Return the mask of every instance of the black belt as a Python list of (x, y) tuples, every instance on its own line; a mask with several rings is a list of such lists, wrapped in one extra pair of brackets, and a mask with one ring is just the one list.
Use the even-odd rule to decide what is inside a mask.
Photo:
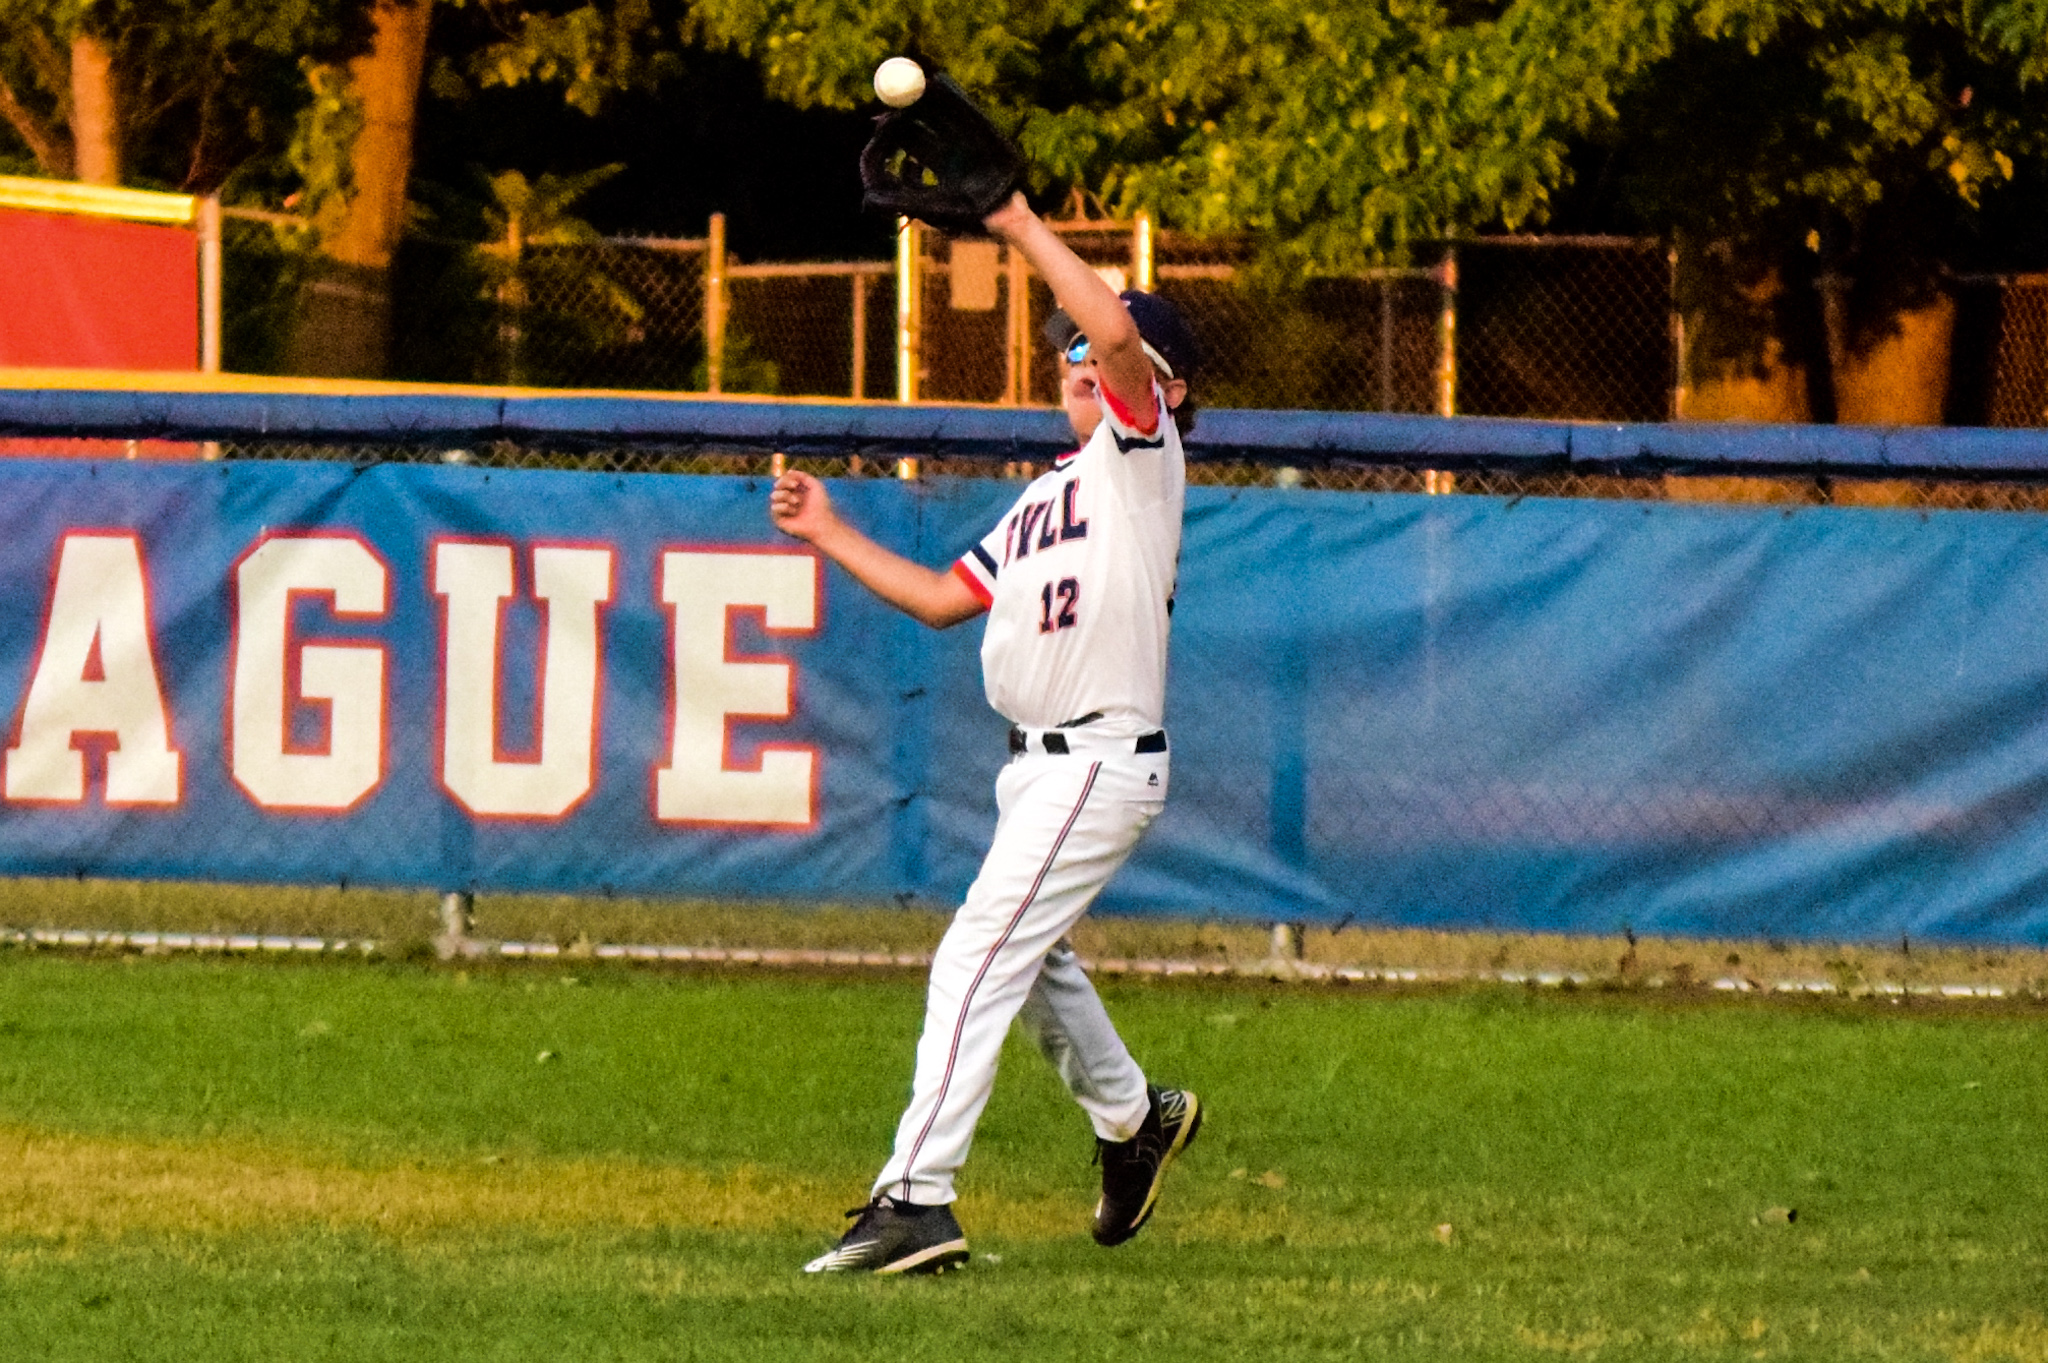
[[(1132, 751), (1136, 754), (1151, 754), (1167, 752), (1167, 736), (1164, 730), (1154, 730), (1138, 736), (1133, 742)], [(1070, 751), (1066, 736), (1054, 731), (1047, 731), (1042, 734), (1040, 742), (1044, 752), (1051, 755), (1067, 755)], [(1020, 754), (1029, 750), (1025, 733), (1021, 728), (1011, 727), (1008, 736), (1008, 747), (1011, 754)]]

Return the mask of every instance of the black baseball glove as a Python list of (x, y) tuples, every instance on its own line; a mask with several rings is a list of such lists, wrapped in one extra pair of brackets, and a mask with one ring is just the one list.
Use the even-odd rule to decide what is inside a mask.
[(1007, 201), (1023, 182), (1026, 163), (1020, 151), (969, 98), (959, 85), (943, 73), (932, 73), (921, 96), (912, 105), (881, 115), (860, 159), (865, 207), (917, 219), (953, 236), (987, 237), (983, 219)]

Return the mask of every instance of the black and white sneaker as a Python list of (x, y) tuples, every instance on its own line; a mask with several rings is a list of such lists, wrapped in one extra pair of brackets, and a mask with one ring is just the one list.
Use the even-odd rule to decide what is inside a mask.
[(1102, 1167), (1102, 1194), (1094, 1214), (1093, 1239), (1102, 1246), (1119, 1245), (1136, 1235), (1154, 1211), (1166, 1168), (1193, 1141), (1201, 1126), (1203, 1110), (1195, 1094), (1186, 1091), (1148, 1087), (1150, 1109), (1136, 1136), (1118, 1143), (1098, 1139), (1098, 1157)]
[(831, 1251), (805, 1264), (805, 1273), (864, 1272), (877, 1274), (936, 1273), (965, 1262), (970, 1257), (967, 1241), (948, 1205), (924, 1206), (903, 1202), (881, 1193), (867, 1204), (846, 1213), (857, 1220)]

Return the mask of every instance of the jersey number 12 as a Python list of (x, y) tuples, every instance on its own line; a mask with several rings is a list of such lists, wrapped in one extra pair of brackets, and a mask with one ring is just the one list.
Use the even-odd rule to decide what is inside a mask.
[(1079, 584), (1076, 578), (1063, 578), (1057, 584), (1047, 583), (1041, 591), (1042, 613), (1039, 628), (1043, 635), (1074, 626), (1077, 622), (1075, 611), (1078, 602)]

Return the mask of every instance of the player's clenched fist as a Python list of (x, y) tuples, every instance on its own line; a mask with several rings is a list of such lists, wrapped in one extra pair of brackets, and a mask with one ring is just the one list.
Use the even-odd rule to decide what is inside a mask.
[(771, 489), (769, 507), (772, 521), (782, 532), (804, 541), (813, 542), (836, 522), (836, 517), (824, 485), (811, 474), (793, 470), (780, 475)]

